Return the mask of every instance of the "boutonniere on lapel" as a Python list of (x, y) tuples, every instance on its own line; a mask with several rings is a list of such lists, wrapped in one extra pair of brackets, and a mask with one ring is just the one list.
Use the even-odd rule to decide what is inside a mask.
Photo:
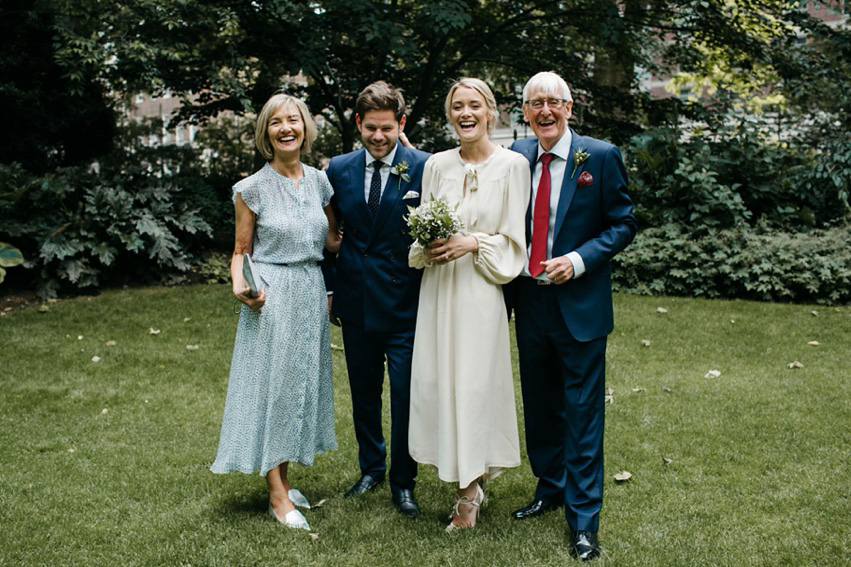
[(578, 179), (578, 187), (585, 187), (589, 186), (593, 184), (593, 176), (588, 172), (586, 171), (581, 173)]
[(399, 178), (397, 190), (400, 190), (402, 181), (410, 182), (410, 176), (406, 173), (409, 169), (409, 164), (405, 161), (401, 161), (390, 169), (390, 173), (398, 176)]
[(579, 147), (574, 153), (574, 164), (575, 164), (571, 179), (574, 177), (578, 167), (588, 159), (589, 155), (583, 147)]

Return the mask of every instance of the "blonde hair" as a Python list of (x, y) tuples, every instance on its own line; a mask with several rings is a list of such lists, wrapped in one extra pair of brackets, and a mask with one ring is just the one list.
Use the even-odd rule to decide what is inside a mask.
[(452, 99), (455, 92), (458, 88), (462, 87), (474, 89), (482, 95), (485, 99), (486, 104), (491, 116), (488, 121), (488, 134), (492, 131), (495, 126), (497, 118), (497, 106), (495, 98), (489, 86), (481, 79), (465, 77), (458, 80), (451, 86), (449, 91), (445, 100), (445, 113), (448, 121), (450, 118), (450, 114)]
[(547, 94), (558, 96), (567, 101), (573, 101), (569, 87), (561, 76), (553, 72), (539, 72), (528, 80), (523, 90), (523, 102), (526, 103), (533, 92), (540, 91)]
[(296, 106), (304, 125), (304, 139), (300, 150), (301, 154), (307, 154), (318, 133), (316, 123), (306, 104), (301, 100), (295, 97), (278, 92), (268, 99), (258, 116), (255, 129), (255, 144), (260, 154), (268, 161), (273, 160), (274, 154), (271, 143), (268, 137), (268, 124), (272, 117), (282, 106), (291, 105)]

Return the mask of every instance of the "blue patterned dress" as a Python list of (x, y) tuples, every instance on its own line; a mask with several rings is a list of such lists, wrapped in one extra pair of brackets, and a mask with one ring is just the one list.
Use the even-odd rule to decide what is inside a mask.
[(211, 468), (214, 473), (259, 471), (262, 476), (282, 462), (297, 462), (308, 466), (313, 464), (315, 454), (338, 448), (335, 436), (330, 332), (326, 292), (318, 262), (322, 259), (329, 224), (323, 210), (330, 200), (333, 190), (324, 172), (303, 164), (304, 176), (298, 186), (268, 165), (235, 185), (233, 199), (239, 194), (256, 216), (252, 258), (267, 293), (267, 300), (260, 314), (243, 305), (239, 320), (217, 456)]

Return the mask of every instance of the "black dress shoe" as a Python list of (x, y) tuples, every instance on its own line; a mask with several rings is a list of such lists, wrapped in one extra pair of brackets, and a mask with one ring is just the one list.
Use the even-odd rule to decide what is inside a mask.
[(512, 512), (512, 518), (520, 520), (535, 517), (541, 515), (546, 512), (560, 508), (559, 504), (542, 500), (534, 500), (528, 505)]
[(374, 490), (378, 485), (382, 483), (384, 479), (377, 479), (369, 475), (364, 474), (354, 485), (354, 486), (344, 493), (344, 498), (348, 499), (363, 495), (366, 492)]
[(413, 491), (410, 489), (403, 489), (393, 494), (393, 502), (399, 512), (406, 517), (415, 518), (420, 512), (419, 506), (413, 495)]
[(596, 533), (590, 531), (578, 530), (572, 534), (571, 546), (573, 551), (578, 559), (582, 561), (589, 561), (599, 556), (600, 552)]

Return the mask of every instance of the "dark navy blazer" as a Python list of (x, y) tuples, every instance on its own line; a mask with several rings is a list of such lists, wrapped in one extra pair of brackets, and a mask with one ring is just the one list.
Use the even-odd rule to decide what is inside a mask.
[[(326, 173), (334, 189), (331, 204), (345, 232), (337, 259), (327, 258), (325, 268), (327, 289), (334, 292), (332, 312), (346, 323), (354, 324), (368, 332), (394, 332), (414, 329), (422, 271), (408, 268), (408, 251), (412, 241), (405, 219), (408, 213), (407, 206), (419, 206), (423, 168), (430, 154), (398, 145), (393, 164), (407, 162), (410, 182), (402, 180), (397, 174), (390, 174), (375, 217), (371, 215), (365, 199), (364, 184), (366, 150), (358, 150), (332, 159)], [(402, 199), (408, 192), (416, 192), (416, 198)]]
[[(610, 260), (633, 240), (637, 229), (632, 202), (627, 193), (627, 175), (620, 152), (615, 146), (593, 138), (580, 136), (571, 130), (572, 140), (559, 200), (555, 225), (552, 255), (556, 257), (575, 251), (582, 257), (586, 270), (582, 276), (557, 286), (558, 300), (565, 323), (572, 336), (583, 343), (607, 335), (613, 331), (613, 316)], [(538, 139), (517, 140), (511, 148), (527, 157), (533, 172), (537, 160)], [(574, 170), (574, 155), (580, 148), (589, 154), (588, 158)], [(583, 172), (589, 172), (594, 180), (589, 186), (578, 187), (578, 179)], [(527, 210), (527, 241), (531, 241), (531, 205)]]

